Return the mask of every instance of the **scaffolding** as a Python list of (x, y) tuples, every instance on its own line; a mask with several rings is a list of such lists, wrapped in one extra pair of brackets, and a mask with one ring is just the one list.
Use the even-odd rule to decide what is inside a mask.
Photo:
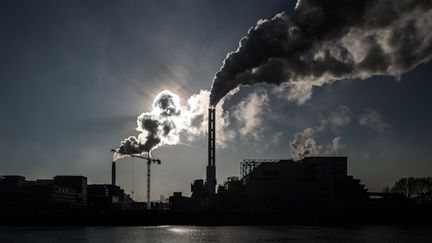
[(262, 163), (269, 163), (278, 162), (281, 160), (277, 159), (244, 159), (240, 164), (240, 170), (241, 180), (243, 180), (244, 181), (249, 174)]

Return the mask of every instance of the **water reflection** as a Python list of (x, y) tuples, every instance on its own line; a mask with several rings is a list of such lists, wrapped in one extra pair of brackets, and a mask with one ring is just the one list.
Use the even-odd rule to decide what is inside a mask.
[(167, 228), (168, 231), (174, 233), (182, 235), (185, 235), (195, 233), (199, 230), (195, 227), (180, 226), (176, 227), (174, 226), (172, 227)]
[(432, 242), (432, 226), (366, 226), (344, 227), (321, 227), (299, 226), (262, 227), (254, 226), (205, 227), (193, 226), (154, 226), (152, 227), (57, 227), (53, 228), (45, 227), (0, 227), (0, 243), (7, 242), (32, 243), (73, 243), (77, 242), (84, 243), (97, 243), (101, 242), (106, 243), (116, 242), (127, 243), (150, 242), (233, 242), (237, 243), (246, 242), (349, 242), (355, 243), (358, 242)]

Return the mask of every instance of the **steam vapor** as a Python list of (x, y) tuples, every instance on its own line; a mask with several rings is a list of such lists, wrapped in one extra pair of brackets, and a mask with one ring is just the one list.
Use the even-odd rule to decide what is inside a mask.
[[(278, 14), (270, 20), (260, 20), (255, 27), (250, 28), (247, 35), (240, 40), (238, 49), (228, 54), (222, 66), (213, 79), (211, 91), (202, 91), (188, 99), (188, 106), (181, 106), (179, 96), (169, 91), (164, 91), (157, 95), (153, 103), (152, 111), (143, 113), (137, 119), (137, 129), (139, 135), (126, 138), (116, 150), (115, 159), (127, 155), (146, 154), (150, 155), (151, 151), (161, 146), (179, 144), (184, 137), (189, 138), (206, 133), (207, 111), (208, 106), (216, 106), (218, 118), (216, 142), (219, 147), (224, 147), (224, 142), (233, 139), (235, 133), (226, 129), (229, 125), (229, 113), (222, 110), (223, 98), (228, 94), (234, 94), (241, 85), (250, 85), (264, 82), (281, 86), (275, 92), (287, 92), (287, 99), (303, 104), (311, 97), (313, 87), (344, 79), (355, 78), (365, 79), (374, 75), (390, 75), (398, 77), (418, 65), (430, 61), (432, 53), (432, 1), (428, 0), (299, 0), (292, 14), (286, 11)], [(307, 129), (295, 135), (291, 145), (293, 158), (298, 158), (319, 153), (321, 148), (312, 137), (314, 129)], [(345, 117), (326, 120), (321, 129), (329, 125), (339, 127), (350, 123), (349, 110), (345, 110)], [(234, 115), (238, 117), (245, 112), (255, 118), (255, 109), (245, 103)], [(359, 121), (364, 125), (377, 127), (377, 116)], [(340, 138), (335, 138), (328, 150), (334, 152), (343, 147), (340, 143)], [(240, 133), (244, 134), (256, 128), (258, 123), (248, 122)], [(268, 101), (263, 99), (260, 104)]]
[(314, 129), (311, 128), (307, 128), (301, 132), (295, 134), (293, 140), (290, 144), (291, 148), (291, 154), (294, 160), (300, 160), (307, 156), (313, 156), (319, 154), (322, 148), (316, 141), (313, 137)]
[(391, 126), (391, 125), (385, 122), (381, 114), (379, 113), (375, 110), (369, 108), (360, 116), (359, 120), (359, 124), (363, 126), (365, 126), (379, 133), (383, 133), (389, 130)]
[[(313, 138), (315, 131), (313, 128), (307, 128), (302, 131), (295, 134), (290, 144), (291, 148), (291, 155), (293, 160), (297, 161), (302, 159), (308, 156), (314, 156), (319, 155), (322, 150), (323, 146), (319, 145), (317, 141)], [(329, 155), (334, 155), (339, 153), (347, 146), (341, 142), (342, 138), (341, 136), (336, 136), (338, 137), (333, 138), (331, 142), (327, 145), (324, 154)]]
[(150, 155), (151, 151), (163, 145), (174, 145), (180, 143), (180, 139), (183, 133), (200, 133), (201, 128), (196, 126), (203, 126), (200, 124), (192, 125), (193, 121), (204, 114), (204, 110), (200, 108), (203, 99), (208, 99), (208, 95), (202, 92), (189, 98), (188, 102), (188, 106), (181, 106), (179, 96), (169, 91), (165, 90), (158, 94), (154, 100), (152, 106), (152, 111), (143, 113), (137, 117), (137, 126), (136, 130), (141, 133), (137, 137), (131, 136), (122, 141), (116, 151), (114, 158), (118, 159), (124, 156), (145, 154)]
[(248, 85), (264, 82), (288, 87), (288, 99), (302, 104), (311, 96), (312, 87), (350, 78), (366, 78), (376, 75), (390, 75), (398, 77), (421, 63), (427, 62), (431, 59), (432, 47), (432, 1), (428, 0), (324, 0), (299, 0), (293, 13), (283, 12), (268, 20), (261, 20), (248, 31), (248, 35), (240, 40), (238, 49), (228, 54), (221, 68), (216, 74), (213, 81), (210, 100), (211, 105), (217, 104), (227, 93), (241, 85)]
[(334, 155), (337, 154), (344, 149), (346, 145), (342, 143), (341, 142), (342, 137), (338, 136), (332, 140), (330, 144), (327, 145), (327, 147), (326, 154), (330, 155)]
[[(307, 156), (314, 156), (319, 155), (322, 150), (323, 146), (319, 145), (313, 136), (318, 132), (323, 132), (329, 129), (335, 133), (339, 133), (339, 130), (344, 127), (349, 125), (353, 119), (351, 111), (349, 107), (344, 105), (341, 105), (335, 110), (329, 113), (328, 116), (321, 117), (320, 124), (315, 127), (311, 127), (307, 128), (302, 131), (295, 134), (292, 141), (290, 142), (291, 150), (291, 154), (294, 160), (300, 160)], [(322, 152), (326, 155), (335, 155), (339, 153), (345, 149), (346, 145), (341, 142), (342, 138), (341, 136), (335, 136), (332, 140), (325, 148), (327, 148)]]
[[(206, 90), (202, 90), (198, 93), (191, 96), (187, 101), (187, 105), (182, 106), (178, 95), (166, 90), (159, 93), (155, 98), (152, 105), (152, 111), (140, 114), (137, 119), (137, 126), (136, 130), (139, 132), (138, 136), (131, 136), (121, 141), (120, 145), (115, 149), (114, 160), (117, 160), (126, 156), (137, 155), (146, 155), (150, 156), (153, 150), (165, 145), (169, 145), (186, 144), (198, 136), (206, 135), (207, 129), (209, 98), (210, 92)], [(218, 123), (217, 124), (217, 146), (224, 147), (226, 142), (234, 137), (227, 128), (229, 125), (229, 113), (222, 110), (223, 101), (216, 106)]]

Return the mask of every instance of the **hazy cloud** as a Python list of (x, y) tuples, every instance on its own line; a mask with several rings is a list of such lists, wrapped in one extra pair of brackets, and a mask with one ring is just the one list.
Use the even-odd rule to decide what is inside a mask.
[(341, 141), (342, 137), (338, 136), (339, 137), (335, 137), (326, 147), (326, 151), (325, 154), (330, 155), (336, 155), (342, 151), (346, 146), (345, 144), (341, 143)]
[(340, 128), (347, 126), (351, 123), (352, 119), (352, 114), (348, 106), (341, 105), (338, 110), (334, 111), (333, 111), (326, 117), (322, 117), (320, 124), (317, 129), (321, 131), (325, 130), (328, 126), (329, 127), (334, 131), (335, 131)]
[(274, 144), (279, 144), (280, 138), (281, 138), (283, 134), (284, 133), (280, 131), (275, 133), (274, 133), (271, 139), (271, 142)]
[(360, 114), (359, 121), (358, 119), (360, 125), (367, 127), (379, 133), (382, 133), (388, 131), (391, 127), (391, 125), (385, 122), (383, 119), (382, 115), (375, 110), (368, 108), (361, 116)]
[(251, 136), (256, 141), (263, 141), (263, 131), (264, 129), (262, 125), (265, 118), (264, 114), (270, 110), (269, 103), (269, 98), (267, 92), (263, 88), (258, 88), (252, 93), (245, 97), (234, 109), (233, 114), (234, 118), (238, 120), (241, 125), (241, 127), (239, 131), (239, 135), (243, 136)]

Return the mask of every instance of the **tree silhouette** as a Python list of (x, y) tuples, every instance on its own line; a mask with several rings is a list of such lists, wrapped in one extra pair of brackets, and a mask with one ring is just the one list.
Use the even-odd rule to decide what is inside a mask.
[(390, 189), (388, 187), (384, 188), (385, 193), (386, 192), (398, 193), (404, 195), (407, 199), (412, 199), (422, 204), (428, 203), (432, 203), (432, 177), (422, 177), (418, 178), (412, 177), (407, 178), (402, 178), (397, 181)]

